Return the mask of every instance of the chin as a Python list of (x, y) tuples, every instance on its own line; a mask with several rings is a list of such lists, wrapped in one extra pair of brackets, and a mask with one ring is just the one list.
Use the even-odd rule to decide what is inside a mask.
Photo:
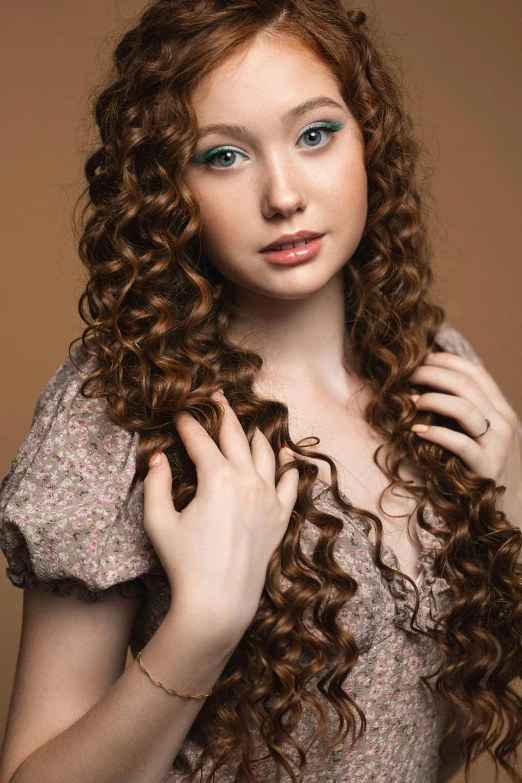
[(266, 288), (262, 290), (255, 288), (248, 287), (248, 291), (276, 299), (291, 301), (305, 299), (313, 295), (323, 289), (337, 273), (320, 279), (305, 279), (290, 281), (286, 279), (281, 287)]

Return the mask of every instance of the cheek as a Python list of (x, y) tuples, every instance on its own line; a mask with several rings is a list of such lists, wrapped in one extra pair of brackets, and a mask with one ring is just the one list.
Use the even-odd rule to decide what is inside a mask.
[(245, 241), (244, 232), (245, 219), (241, 211), (244, 207), (238, 198), (225, 198), (221, 196), (199, 204), (202, 218), (201, 241), (202, 250), (213, 265), (226, 277), (235, 282), (239, 282), (240, 270), (241, 265), (238, 260), (242, 257), (241, 248)]
[[(338, 154), (329, 156), (327, 164), (322, 163), (314, 172), (310, 190), (310, 200), (319, 202), (332, 218), (341, 219), (347, 228), (365, 221), (367, 216), (367, 175), (361, 150), (351, 147), (347, 149), (340, 149)], [(347, 215), (351, 218), (348, 222)]]
[(366, 218), (368, 202), (367, 201), (367, 190), (368, 186), (366, 170), (363, 161), (357, 160), (349, 160), (345, 166), (339, 166), (334, 175), (332, 186), (332, 191), (334, 206), (337, 212), (341, 212), (355, 216)]
[(238, 221), (236, 211), (233, 206), (234, 200), (225, 199), (219, 196), (208, 193), (206, 198), (199, 200), (202, 225), (201, 239), (204, 251), (209, 255), (210, 248), (216, 250), (222, 247), (226, 247), (234, 238)]

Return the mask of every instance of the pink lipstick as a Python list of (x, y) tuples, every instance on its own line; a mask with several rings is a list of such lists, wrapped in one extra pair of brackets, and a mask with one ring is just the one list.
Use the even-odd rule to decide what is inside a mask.
[(300, 231), (293, 234), (286, 234), (281, 236), (265, 247), (260, 251), (268, 262), (275, 264), (284, 265), (290, 265), (311, 259), (318, 253), (322, 245), (322, 239), (324, 235), (309, 231)]

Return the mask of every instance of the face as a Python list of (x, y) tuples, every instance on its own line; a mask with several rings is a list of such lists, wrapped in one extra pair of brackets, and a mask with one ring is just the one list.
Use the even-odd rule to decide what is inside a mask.
[[(246, 50), (226, 60), (200, 83), (192, 98), (200, 132), (208, 125), (233, 125), (238, 127), (208, 129), (200, 138), (185, 176), (201, 208), (203, 251), (214, 266), (233, 284), (237, 291), (288, 300), (308, 297), (335, 277), (355, 251), (362, 236), (367, 215), (367, 183), (362, 136), (356, 122), (345, 103), (332, 72), (303, 45), (288, 39), (258, 39)], [(304, 231), (322, 235), (319, 240), (308, 239), (308, 244), (291, 250), (290, 264), (275, 264), (276, 257), (260, 251), (283, 235)]]

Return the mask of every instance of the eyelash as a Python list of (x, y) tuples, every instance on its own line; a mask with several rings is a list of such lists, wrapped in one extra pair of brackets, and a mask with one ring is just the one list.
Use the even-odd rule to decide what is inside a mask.
[[(332, 135), (329, 141), (325, 144), (316, 148), (323, 149), (331, 144), (333, 140), (333, 135), (344, 127), (346, 123), (342, 122), (331, 123), (329, 122), (316, 122), (306, 127), (299, 136), (296, 143), (311, 130), (319, 129), (329, 131)], [(210, 162), (220, 154), (229, 151), (244, 155), (238, 148), (223, 146), (217, 148), (213, 151), (204, 155), (201, 160), (201, 164), (212, 170), (226, 171), (237, 167), (238, 166), (219, 167), (211, 166)], [(313, 149), (316, 147), (311, 147), (308, 149)]]

